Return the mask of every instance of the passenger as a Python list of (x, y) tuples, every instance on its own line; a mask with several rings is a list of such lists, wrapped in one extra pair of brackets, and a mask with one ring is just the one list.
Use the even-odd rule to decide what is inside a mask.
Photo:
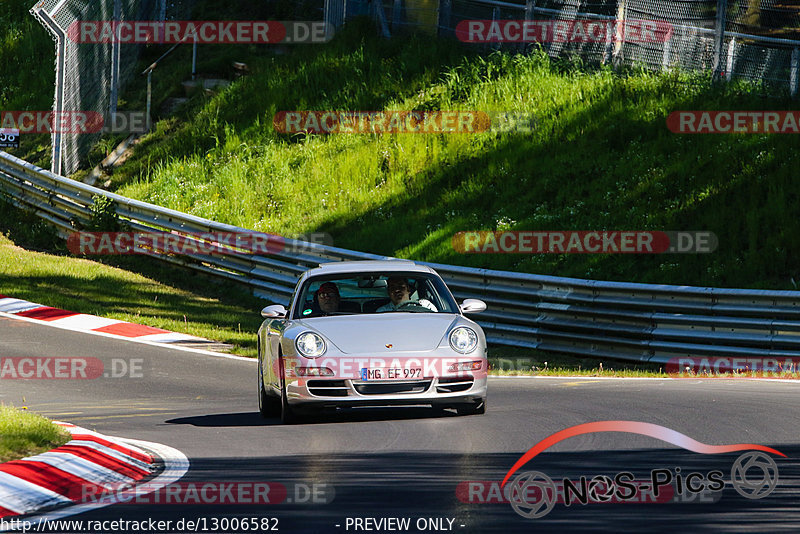
[(390, 302), (380, 307), (376, 311), (377, 313), (402, 310), (410, 310), (414, 308), (422, 307), (434, 312), (438, 311), (434, 305), (429, 301), (425, 299), (412, 300), (410, 295), (408, 282), (405, 278), (399, 277), (389, 277), (387, 280), (387, 290)]

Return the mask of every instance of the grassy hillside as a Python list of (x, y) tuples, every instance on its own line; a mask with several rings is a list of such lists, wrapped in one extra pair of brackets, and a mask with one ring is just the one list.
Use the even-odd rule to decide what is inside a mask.
[[(374, 29), (364, 22), (352, 24), (330, 44), (297, 46), (282, 53), (268, 46), (200, 46), (200, 72), (208, 76), (231, 77), (231, 60), (246, 61), (252, 72), (215, 96), (197, 95), (174, 115), (160, 118), (154, 132), (145, 137), (130, 160), (112, 176), (111, 188), (119, 193), (224, 222), (285, 235), (318, 231), (331, 232), (337, 246), (416, 259), (528, 272), (602, 279), (721, 286), (791, 288), (800, 277), (795, 259), (800, 253), (798, 234), (797, 138), (791, 135), (675, 135), (664, 122), (671, 111), (690, 109), (794, 109), (796, 102), (764, 98), (759, 88), (742, 84), (714, 87), (706, 77), (675, 72), (664, 74), (591, 68), (574, 62), (553, 62), (541, 53), (519, 56), (483, 52), (455, 42), (414, 35), (389, 41), (378, 38)], [(460, 255), (451, 248), (451, 236), (460, 230), (711, 230), (720, 238), (718, 251), (704, 255)], [(284, 135), (274, 132), (271, 119), (278, 110), (493, 110), (530, 112), (536, 116), (537, 128), (533, 133), (458, 135)], [(180, 81), (189, 78), (189, 46), (162, 62), (154, 76), (156, 111), (167, 97), (181, 95)], [(128, 109), (143, 109), (144, 81), (136, 79), (124, 96)], [(144, 52), (142, 68), (164, 51), (155, 45)], [(213, 1), (194, 16), (215, 19)]]
[[(656, 74), (638, 70), (621, 73), (550, 60), (542, 53), (516, 57), (497, 52), (485, 57), (454, 43), (418, 37), (381, 41), (370, 28), (352, 27), (329, 45), (294, 49), (288, 56), (253, 56), (248, 60), (254, 73), (213, 98), (197, 98), (182, 116), (166, 119), (145, 139), (133, 160), (114, 177), (114, 187), (123, 194), (247, 228), (288, 234), (315, 231), (330, 231), (337, 246), (416, 259), (529, 272), (603, 279), (703, 285), (791, 288), (798, 278), (798, 231), (797, 139), (790, 135), (675, 135), (666, 128), (666, 116), (676, 109), (792, 109), (797, 103), (763, 98), (757, 88), (740, 83), (717, 89), (704, 77), (678, 73)], [(452, 250), (451, 237), (456, 231), (481, 229), (552, 230), (634, 229), (667, 230), (711, 230), (719, 236), (719, 250), (707, 255), (614, 256), (610, 255), (461, 255)], [(536, 114), (537, 130), (527, 134), (427, 135), (281, 135), (272, 130), (272, 117), (278, 110), (403, 110), (464, 109), (526, 111)]]

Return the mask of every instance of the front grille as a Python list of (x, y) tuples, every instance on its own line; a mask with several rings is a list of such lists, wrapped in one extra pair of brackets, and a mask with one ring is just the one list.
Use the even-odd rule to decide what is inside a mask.
[(308, 380), (307, 385), (309, 391), (312, 395), (330, 397), (344, 397), (348, 396), (348, 389), (344, 380), (321, 380), (315, 379), (313, 380)]
[(452, 393), (465, 391), (471, 388), (474, 382), (474, 378), (471, 376), (466, 377), (460, 377), (440, 378), (436, 389), (437, 393)]
[(428, 390), (432, 382), (429, 378), (428, 380), (402, 381), (370, 382), (353, 382), (353, 386), (360, 395), (375, 395), (405, 393), (423, 393)]

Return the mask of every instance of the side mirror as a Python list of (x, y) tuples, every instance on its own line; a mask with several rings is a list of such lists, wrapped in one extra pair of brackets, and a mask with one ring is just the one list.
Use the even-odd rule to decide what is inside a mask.
[(285, 317), (287, 312), (286, 308), (283, 305), (277, 304), (265, 307), (261, 311), (261, 316), (264, 318), (276, 318)]
[(479, 313), (487, 309), (486, 303), (481, 300), (477, 299), (465, 299), (460, 306), (461, 311), (464, 313)]

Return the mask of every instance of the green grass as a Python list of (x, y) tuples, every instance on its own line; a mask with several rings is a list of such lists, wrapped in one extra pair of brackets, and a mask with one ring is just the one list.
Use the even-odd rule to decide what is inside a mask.
[[(411, 35), (389, 41), (378, 38), (370, 25), (358, 20), (327, 45), (299, 46), (279, 56), (268, 46), (201, 46), (199, 69), (204, 76), (231, 77), (231, 60), (247, 62), (252, 73), (214, 97), (198, 94), (174, 117), (162, 117), (128, 162), (112, 176), (112, 188), (119, 193), (227, 223), (285, 235), (327, 231), (339, 247), (422, 260), (525, 272), (611, 280), (717, 286), (794, 289), (800, 270), (794, 259), (800, 255), (796, 136), (789, 135), (679, 135), (669, 132), (664, 121), (671, 111), (685, 109), (795, 109), (796, 101), (764, 98), (764, 87), (739, 82), (717, 87), (706, 76), (675, 72), (656, 74), (631, 68), (618, 72), (567, 61), (550, 61), (542, 52), (514, 56), (499, 52), (490, 55), (456, 42)], [(460, 230), (711, 230), (720, 237), (717, 252), (698, 255), (462, 255), (453, 250), (450, 237)], [(432, 110), (467, 109), (523, 111), (535, 114), (538, 128), (531, 134), (287, 136), (275, 133), (271, 123), (276, 111), (296, 109), (337, 110)], [(0, 102), (6, 108), (47, 108), (52, 97), (52, 41), (28, 13), (25, 1), (13, 0), (2, 21), (0, 59), (12, 67), (2, 71)], [(179, 83), (189, 77), (191, 48), (182, 47), (159, 66), (154, 76), (155, 113), (166, 98), (183, 94)], [(128, 109), (144, 108), (144, 78), (133, 79), (121, 104)], [(46, 158), (48, 142), (29, 139), (19, 152), (37, 163)], [(269, 17), (267, 13), (244, 2), (235, 2), (224, 9), (248, 16)], [(219, 18), (219, 6), (207, 1), (194, 13), (197, 18)], [(108, 138), (87, 160), (87, 170), (114, 144)], [(143, 51), (142, 68), (163, 52), (164, 47), (150, 46)]]
[(506, 376), (573, 376), (596, 377), (647, 377), (668, 378), (668, 374), (664, 370), (664, 365), (655, 363), (639, 363), (605, 359), (600, 361), (596, 358), (587, 358), (558, 353), (503, 346), (490, 346), (488, 356), (491, 375)]
[(8, 405), (0, 404), (0, 463), (38, 454), (62, 445), (70, 440), (70, 435), (67, 431), (41, 416), (18, 409)]
[(557, 367), (540, 368), (536, 368), (528, 370), (513, 370), (491, 369), (489, 374), (496, 376), (521, 376), (582, 377), (590, 378), (594, 377), (621, 378), (671, 378), (665, 373), (634, 369), (602, 369), (596, 366), (592, 368), (575, 368), (567, 366), (555, 366)]
[[(132, 322), (189, 334), (233, 345), (232, 352), (247, 356), (256, 356), (256, 332), (262, 320), (259, 313), (265, 302), (250, 295), (240, 287), (222, 283), (185, 271), (144, 264), (136, 258), (116, 258), (116, 262), (128, 270), (84, 259), (27, 250), (17, 246), (0, 234), (0, 294), (68, 310)], [(135, 269), (147, 273), (150, 277), (131, 271)]]
[[(738, 83), (716, 88), (704, 75), (590, 68), (572, 63), (551, 61), (541, 52), (519, 57), (497, 52), (485, 57), (456, 43), (416, 35), (390, 42), (373, 37), (373, 29), (355, 26), (327, 45), (294, 49), (287, 57), (254, 54), (247, 59), (253, 73), (216, 96), (195, 98), (180, 116), (162, 119), (138, 147), (133, 158), (114, 175), (112, 187), (122, 194), (222, 222), (285, 235), (323, 231), (332, 234), (336, 246), (414, 259), (524, 272), (627, 281), (737, 287), (791, 288), (800, 271), (792, 258), (800, 255), (797, 170), (800, 161), (794, 135), (675, 135), (665, 127), (670, 111), (685, 109), (793, 109), (797, 104), (780, 98), (765, 100), (759, 87)], [(711, 230), (720, 238), (718, 251), (697, 255), (463, 255), (452, 250), (451, 237), (460, 230)], [(538, 129), (529, 134), (425, 135), (278, 135), (270, 124), (277, 110), (336, 110), (500, 110), (533, 112)]]
[[(595, 68), (568, 61), (552, 61), (540, 52), (515, 56), (499, 52), (488, 55), (454, 42), (411, 35), (390, 41), (379, 39), (371, 25), (356, 21), (330, 44), (294, 48), (284, 56), (265, 46), (201, 46), (199, 70), (205, 76), (230, 77), (230, 61), (246, 61), (252, 72), (215, 96), (195, 95), (174, 117), (160, 117), (153, 132), (143, 138), (133, 157), (112, 176), (112, 189), (122, 194), (219, 221), (285, 235), (325, 231), (333, 235), (336, 246), (415, 259), (533, 273), (640, 282), (793, 289), (800, 274), (800, 227), (797, 176), (800, 161), (794, 135), (678, 135), (668, 132), (665, 121), (670, 111), (686, 109), (795, 109), (797, 103), (777, 98), (765, 99), (762, 86), (739, 83), (714, 87), (706, 75)], [(260, 301), (223, 283), (130, 257), (105, 260), (128, 271), (86, 260), (24, 252), (4, 240), (0, 246), (0, 292), (67, 309), (123, 319), (232, 343), (236, 352), (253, 355)], [(451, 237), (460, 230), (712, 230), (720, 238), (718, 251), (705, 255), (460, 255), (451, 248)], [(502, 110), (534, 113), (538, 128), (528, 134), (428, 135), (280, 135), (273, 130), (272, 118), (278, 110)], [(49, 109), (52, 98), (52, 41), (27, 12), (28, 3), (12, 0), (12, 9), (0, 14), (0, 61), (12, 67), (0, 72), (0, 102), (5, 109)], [(154, 75), (155, 111), (167, 97), (181, 95), (180, 81), (188, 79), (190, 47), (183, 47), (161, 64)], [(534, 372), (600, 373), (597, 362), (535, 353)], [(58, 249), (40, 225), (30, 224), (24, 231), (8, 233), (14, 242), (37, 248)], [(48, 139), (26, 138), (18, 154), (46, 167)], [(143, 109), (145, 80), (137, 78), (128, 86), (123, 108)], [(143, 52), (142, 69), (164, 51), (154, 45)], [(90, 167), (113, 143), (108, 139), (86, 161)], [(614, 372), (661, 373), (653, 367), (622, 369), (618, 363)], [(213, 15), (213, 2), (201, 6), (201, 14)], [(241, 2), (225, 8), (247, 10), (249, 4)], [(530, 358), (531, 351), (520, 351), (513, 358)]]

